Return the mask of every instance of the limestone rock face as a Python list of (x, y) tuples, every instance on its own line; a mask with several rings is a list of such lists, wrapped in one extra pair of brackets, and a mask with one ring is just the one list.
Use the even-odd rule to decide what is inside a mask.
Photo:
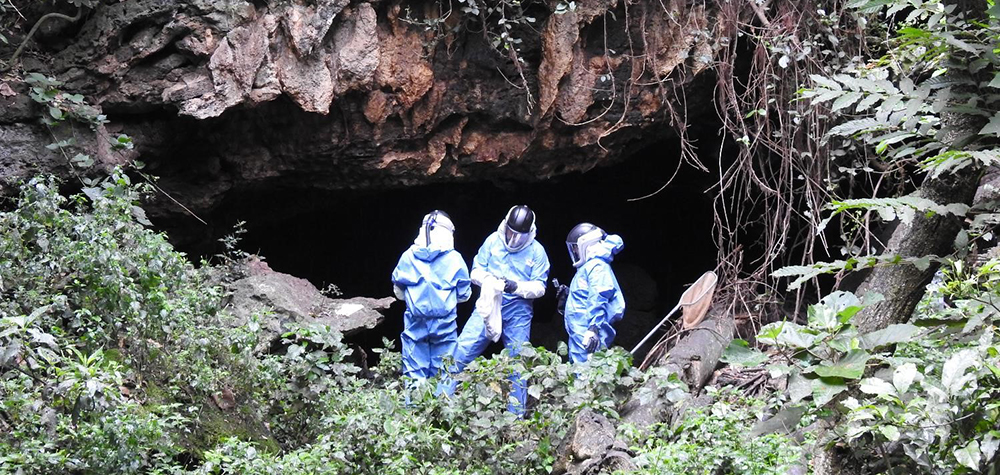
[[(8, 75), (0, 77), (0, 152), (36, 143), (39, 150), (51, 141), (49, 132), (36, 121), (45, 110), (23, 97), (27, 89), (19, 72), (38, 71), (63, 81), (65, 91), (80, 92), (109, 117), (108, 131), (132, 135), (136, 148), (127, 158), (142, 160), (165, 193), (149, 211), (153, 219), (186, 215), (179, 202), (196, 214), (211, 213), (225, 198), (274, 189), (378, 189), (448, 181), (497, 180), (532, 181), (612, 163), (632, 151), (671, 134), (670, 116), (687, 108), (680, 102), (711, 98), (712, 82), (694, 80), (725, 42), (712, 38), (713, 6), (676, 0), (625, 4), (617, 0), (579, 0), (574, 10), (556, 14), (558, 1), (536, 5), (531, 22), (515, 25), (509, 34), (519, 40), (517, 57), (494, 45), (477, 18), (457, 10), (445, 16), (434, 2), (405, 1), (287, 0), (268, 2), (201, 0), (131, 0), (127, 2), (103, 2), (76, 24), (52, 23), (62, 34), (45, 35)], [(26, 151), (1, 155), (0, 181), (8, 192), (10, 183), (40, 171), (69, 175), (65, 158), (56, 153)], [(712, 114), (711, 108), (693, 107), (684, 114)], [(24, 31), (7, 32), (13, 46)], [(83, 148), (100, 146), (101, 133)]]
[(359, 297), (347, 299), (333, 299), (325, 296), (306, 280), (272, 270), (267, 264), (261, 261), (251, 261), (245, 268), (245, 276), (225, 285), (231, 293), (227, 306), (233, 313), (238, 324), (247, 324), (255, 315), (259, 318), (261, 331), (259, 349), (264, 350), (276, 342), (295, 324), (316, 324), (325, 325), (346, 335), (373, 328), (383, 320), (382, 310), (387, 309), (394, 299), (390, 297), (379, 299)]

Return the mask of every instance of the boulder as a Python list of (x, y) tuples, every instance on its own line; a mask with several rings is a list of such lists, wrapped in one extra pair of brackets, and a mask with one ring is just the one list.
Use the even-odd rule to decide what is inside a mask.
[(253, 259), (241, 266), (241, 277), (223, 285), (230, 291), (227, 306), (236, 318), (237, 323), (246, 325), (255, 314), (260, 318), (260, 343), (259, 350), (268, 348), (295, 324), (316, 324), (327, 325), (347, 336), (366, 329), (372, 329), (385, 318), (380, 310), (386, 310), (395, 298), (389, 297), (378, 299), (363, 297), (336, 299), (325, 296), (307, 280), (272, 270), (266, 263), (258, 259)]
[(557, 450), (556, 460), (552, 470), (552, 474), (579, 474), (598, 473), (604, 471), (604, 466), (627, 467), (631, 462), (631, 457), (620, 447), (616, 446), (615, 440), (616, 428), (607, 417), (586, 408), (578, 414), (567, 434)]

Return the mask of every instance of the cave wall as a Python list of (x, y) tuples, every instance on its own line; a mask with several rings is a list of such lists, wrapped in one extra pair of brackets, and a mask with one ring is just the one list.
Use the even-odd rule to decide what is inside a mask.
[[(0, 87), (0, 180), (9, 194), (11, 183), (41, 171), (70, 176), (65, 157), (44, 148), (54, 135), (36, 120), (45, 111), (23, 96), (27, 88), (18, 72), (41, 71), (65, 82), (64, 90), (80, 92), (107, 114), (110, 122), (79, 142), (103, 168), (136, 159), (144, 161), (165, 193), (148, 206), (151, 216), (165, 220), (191, 219), (174, 200), (199, 215), (209, 213), (227, 197), (284, 190), (380, 189), (456, 181), (534, 181), (614, 163), (632, 151), (670, 135), (670, 109), (678, 110), (691, 121), (714, 112), (702, 105), (711, 98), (712, 79), (694, 80), (708, 66), (719, 43), (712, 36), (712, 6), (684, 2), (583, 0), (567, 13), (553, 14), (559, 2), (527, 3), (526, 9), (538, 21), (516, 26), (513, 34), (522, 39), (520, 69), (485, 38), (474, 18), (455, 10), (439, 30), (413, 23), (440, 15), (439, 3), (335, 0), (255, 2), (134, 0), (102, 3), (76, 24), (54, 22)], [(109, 150), (105, 140), (119, 133), (131, 134), (137, 147), (127, 152)], [(31, 16), (9, 35), (14, 45), (31, 25)], [(682, 96), (701, 104), (686, 111)]]

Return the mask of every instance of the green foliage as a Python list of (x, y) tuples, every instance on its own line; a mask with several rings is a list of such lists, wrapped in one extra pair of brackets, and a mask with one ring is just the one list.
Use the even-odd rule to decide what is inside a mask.
[[(131, 150), (133, 146), (132, 139), (123, 133), (116, 137), (104, 136), (102, 127), (108, 123), (107, 117), (97, 108), (87, 103), (81, 94), (74, 94), (61, 90), (63, 83), (55, 78), (36, 73), (31, 73), (25, 76), (24, 81), (31, 86), (29, 96), (32, 100), (46, 108), (46, 112), (40, 120), (49, 127), (55, 141), (45, 147), (50, 150), (58, 151), (64, 155), (71, 166), (83, 170), (91, 169), (95, 161), (79, 147), (73, 126), (74, 122), (85, 124), (106, 141), (112, 150)], [(67, 138), (57, 139), (57, 131), (63, 129), (70, 130), (61, 134)], [(84, 183), (89, 186), (95, 185), (97, 181), (87, 178)]]
[(134, 221), (132, 216), (139, 190), (121, 173), (114, 175), (87, 198), (79, 195), (68, 200), (59, 195), (51, 179), (35, 179), (23, 186), (17, 210), (0, 214), (0, 426), (4, 429), (0, 438), (0, 473), (20, 470), (27, 473), (82, 471), (134, 473), (163, 463), (178, 451), (177, 436), (188, 420), (176, 405), (140, 405), (144, 375), (135, 372), (155, 359), (180, 367), (180, 363), (153, 353), (152, 347), (163, 348), (162, 342), (178, 341), (176, 333), (187, 320), (213, 313), (212, 298), (184, 257), (172, 251), (162, 235), (152, 233)]
[[(881, 457), (873, 453), (878, 447), (901, 446), (902, 454), (889, 454), (898, 459), (889, 463), (926, 473), (984, 472), (996, 461), (1000, 419), (1000, 403), (995, 401), (1000, 388), (1000, 345), (995, 324), (998, 311), (990, 302), (996, 295), (996, 288), (991, 284), (998, 278), (992, 262), (973, 273), (976, 284), (969, 284), (970, 277), (960, 272), (950, 273), (944, 284), (926, 296), (914, 323), (928, 328), (928, 334), (899, 346), (883, 367), (860, 383), (857, 394), (844, 400), (845, 420), (838, 429), (838, 436), (855, 447), (858, 456)], [(938, 304), (946, 294), (953, 298), (953, 308)]]
[(673, 425), (660, 425), (656, 427), (652, 436), (634, 450), (641, 453), (635, 460), (641, 469), (629, 473), (651, 474), (713, 474), (717, 473), (736, 474), (785, 474), (791, 466), (800, 464), (800, 453), (788, 437), (776, 434), (757, 436), (752, 435), (752, 427), (767, 411), (767, 404), (759, 400), (740, 397), (734, 392), (718, 391), (708, 387), (709, 393), (718, 399), (714, 404), (696, 412), (687, 413), (684, 418)]
[[(997, 110), (997, 96), (990, 91), (1000, 84), (1000, 59), (993, 53), (1000, 44), (1000, 21), (991, 13), (980, 20), (974, 17), (985, 12), (963, 11), (940, 0), (893, 2), (859, 0), (850, 3), (858, 10), (876, 12), (884, 9), (887, 17), (908, 9), (905, 17), (897, 20), (900, 27), (889, 42), (890, 54), (876, 61), (827, 78), (817, 74), (810, 77), (816, 86), (801, 93), (814, 104), (832, 101), (831, 112), (852, 112), (862, 115), (830, 129), (829, 136), (857, 136), (886, 159), (919, 161), (934, 176), (946, 171), (953, 172), (976, 161), (989, 165), (997, 162), (998, 150), (991, 147), (989, 138), (998, 136), (1000, 117), (990, 112)], [(955, 124), (943, 119), (943, 113), (985, 117), (990, 124), (966, 131), (967, 123)]]
[[(795, 404), (810, 396), (816, 407), (823, 407), (847, 389), (849, 384), (862, 378), (868, 366), (876, 363), (883, 358), (873, 350), (906, 340), (913, 334), (912, 326), (892, 325), (880, 333), (862, 335), (848, 322), (863, 308), (881, 300), (881, 296), (871, 295), (862, 300), (848, 292), (834, 292), (808, 308), (808, 320), (806, 325), (785, 321), (772, 323), (760, 328), (756, 341), (776, 348), (780, 356), (779, 362), (769, 365), (769, 372), (773, 377), (788, 376), (788, 401)], [(768, 359), (756, 350), (749, 349), (745, 341), (737, 340), (727, 350), (727, 359), (738, 355), (742, 361), (762, 361)]]
[[(339, 333), (321, 325), (292, 326), (273, 353), (259, 354), (260, 316), (238, 324), (221, 309), (222, 290), (212, 285), (207, 276), (218, 271), (193, 268), (163, 237), (137, 223), (136, 201), (146, 186), (135, 186), (119, 171), (99, 186), (67, 199), (59, 195), (53, 179), (36, 179), (24, 185), (17, 209), (0, 214), (0, 459), (0, 473), (523, 473), (547, 472), (556, 458), (553, 452), (578, 411), (588, 407), (613, 417), (643, 379), (621, 349), (596, 353), (586, 365), (570, 365), (559, 355), (527, 345), (516, 359), (505, 354), (472, 362), (457, 378), (458, 389), (453, 397), (435, 395), (435, 383), (411, 386), (398, 378), (401, 358), (386, 345), (370, 380), (361, 378)], [(529, 381), (530, 410), (523, 420), (507, 410), (514, 371)], [(233, 242), (226, 259), (241, 260)]]
[[(842, 416), (834, 430), (834, 436), (823, 443), (840, 442), (852, 447), (851, 457), (874, 472), (892, 467), (892, 473), (985, 473), (996, 462), (1000, 433), (997, 429), (1000, 419), (1000, 339), (995, 324), (1000, 311), (993, 303), (999, 297), (997, 283), (1000, 279), (996, 261), (990, 261), (968, 272), (960, 262), (946, 266), (943, 281), (924, 297), (911, 323), (897, 324), (869, 334), (858, 334), (849, 321), (866, 304), (849, 293), (835, 292), (810, 308), (808, 322), (805, 326), (787, 322), (772, 323), (762, 328), (757, 341), (773, 346), (782, 359), (767, 366), (773, 377), (788, 376), (788, 403), (807, 405), (813, 417), (834, 411)], [(768, 357), (738, 341), (726, 353), (731, 362), (760, 361)]]
[(832, 199), (823, 209), (830, 212), (813, 230), (821, 234), (833, 218), (840, 217), (845, 259), (781, 269), (773, 276), (797, 278), (789, 288), (793, 290), (817, 275), (850, 271), (880, 265), (910, 263), (922, 268), (940, 256), (917, 256), (911, 259), (874, 255), (868, 230), (876, 215), (883, 223), (898, 219), (906, 225), (919, 215), (950, 214), (965, 218), (971, 223), (956, 242), (956, 253), (963, 254), (970, 240), (991, 237), (990, 228), (1000, 222), (995, 203), (987, 203), (973, 210), (963, 203), (936, 203), (916, 194), (878, 189), (899, 178), (898, 190), (903, 190), (910, 171), (916, 169), (932, 179), (973, 167), (979, 168), (1000, 164), (1000, 152), (995, 141), (1000, 133), (1000, 96), (995, 93), (1000, 84), (1000, 59), (995, 53), (1000, 45), (1000, 10), (976, 11), (974, 2), (961, 4), (935, 0), (894, 1), (856, 0), (848, 3), (865, 23), (871, 22), (870, 33), (874, 41), (882, 23), (895, 30), (885, 32), (880, 57), (862, 58), (824, 74), (811, 74), (809, 87), (800, 90), (798, 95), (829, 115), (835, 124), (822, 139), (836, 144), (833, 154), (841, 162), (830, 178), (832, 188), (838, 174), (849, 179), (877, 184), (868, 197)]

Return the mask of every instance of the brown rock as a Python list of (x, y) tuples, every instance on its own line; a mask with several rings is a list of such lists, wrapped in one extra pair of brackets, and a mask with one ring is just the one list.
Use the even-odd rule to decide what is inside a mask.
[(579, 31), (576, 14), (571, 11), (563, 14), (553, 15), (548, 19), (542, 32), (542, 60), (538, 70), (539, 98), (537, 117), (541, 117), (546, 114), (557, 97), (559, 84), (562, 79), (571, 69), (573, 57), (573, 46), (579, 38)]
[(285, 5), (281, 12), (282, 24), (297, 57), (304, 58), (312, 54), (313, 50), (318, 46), (326, 35), (338, 13), (349, 4), (350, 0), (316, 0), (309, 2), (302, 0), (294, 0), (290, 3)]
[(380, 56), (377, 31), (377, 18), (374, 10), (369, 3), (363, 3), (355, 7), (344, 11), (342, 16), (343, 20), (336, 28), (333, 39), (336, 53), (332, 69), (336, 79), (335, 89), (338, 95), (352, 89), (366, 89), (371, 85), (380, 61)]
[(326, 47), (314, 54), (306, 57), (300, 57), (292, 53), (287, 41), (278, 42), (275, 52), (275, 62), (282, 91), (292, 98), (305, 111), (327, 114), (334, 97), (334, 88), (333, 77), (326, 61), (326, 56), (329, 52)]
[[(707, 66), (720, 42), (708, 35), (715, 13), (713, 4), (689, 6), (680, 0), (649, 4), (603, 0), (578, 0), (576, 11), (557, 15), (538, 12), (541, 36), (523, 34), (521, 71), (477, 31), (454, 32), (442, 26), (463, 24), (457, 11), (437, 30), (403, 21), (400, 4), (339, 0), (289, 0), (282, 2), (195, 0), (105, 2), (79, 22), (77, 35), (60, 40), (70, 46), (48, 58), (25, 54), (44, 72), (68, 81), (66, 90), (79, 91), (117, 122), (114, 128), (135, 138), (137, 156), (160, 178), (159, 186), (198, 215), (211, 217), (223, 200), (270, 187), (310, 190), (368, 189), (446, 181), (499, 180), (540, 180), (616, 162), (625, 153), (670, 135), (667, 110), (674, 102), (672, 88), (661, 88), (662, 75), (670, 75), (676, 88), (684, 88), (696, 72)], [(37, 106), (31, 100), (4, 90), (0, 99), (0, 181), (15, 181), (44, 171), (68, 176), (64, 158), (43, 149), (51, 140), (45, 128), (36, 124)], [(158, 222), (189, 221), (187, 211), (161, 196), (148, 212)], [(688, 108), (689, 123), (695, 114), (715, 114), (710, 108)], [(428, 20), (440, 12), (425, 9), (415, 15)], [(607, 37), (595, 18), (609, 18)], [(692, 90), (710, 96), (711, 87)], [(79, 141), (99, 147), (96, 138)], [(100, 158), (101, 150), (83, 151)], [(5, 80), (18, 93), (16, 81)], [(544, 3), (552, 11), (558, 1)], [(538, 100), (529, 108), (528, 95)]]
[(589, 409), (584, 409), (578, 414), (564, 439), (557, 450), (556, 460), (553, 466), (552, 473), (557, 475), (564, 473), (580, 473), (583, 466), (591, 465), (599, 462), (612, 446), (615, 440), (615, 427), (606, 417)]
[(236, 405), (236, 401), (235, 396), (229, 388), (223, 388), (222, 391), (212, 394), (212, 400), (221, 410), (226, 411), (233, 409)]

